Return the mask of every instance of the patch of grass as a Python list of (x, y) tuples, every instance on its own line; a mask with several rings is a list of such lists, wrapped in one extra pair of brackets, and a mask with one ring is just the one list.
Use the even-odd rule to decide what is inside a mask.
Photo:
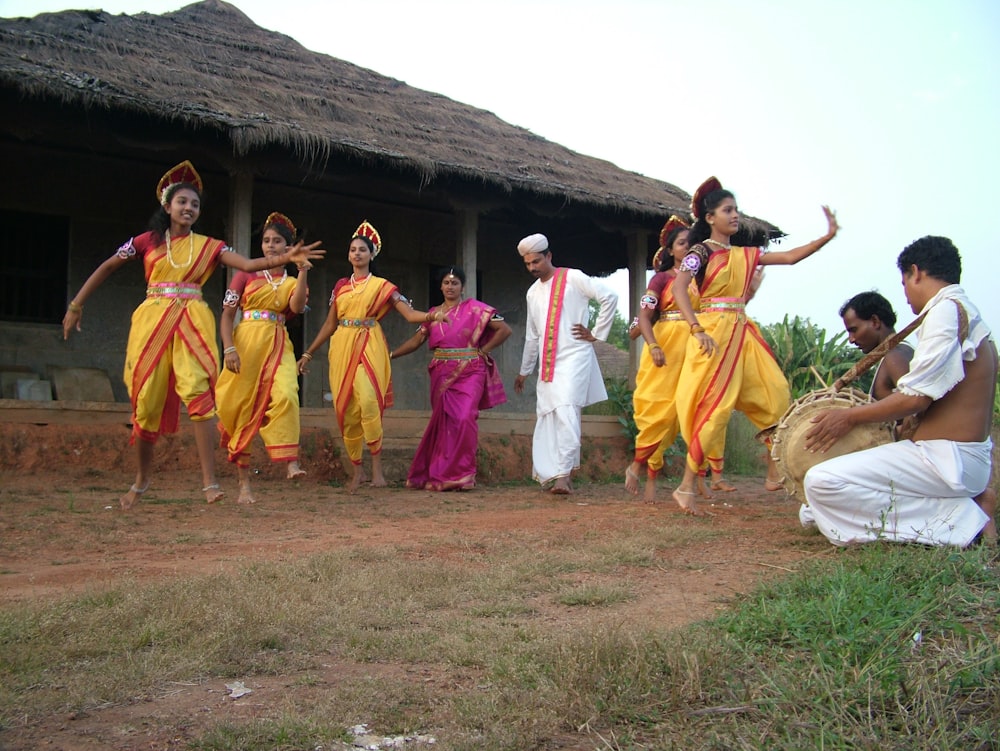
[(619, 586), (611, 585), (588, 584), (580, 587), (575, 587), (570, 590), (559, 595), (556, 599), (560, 604), (570, 606), (606, 606), (629, 601), (635, 597), (630, 590)]
[[(493, 751), (555, 747), (552, 738), (589, 732), (594, 748), (775, 749), (995, 749), (1000, 691), (1000, 571), (996, 550), (982, 548), (962, 552), (883, 544), (842, 551), (801, 567), (800, 572), (743, 596), (720, 618), (673, 632), (657, 627), (656, 618), (629, 616), (628, 567), (648, 566), (650, 556), (695, 534), (718, 535), (712, 528), (671, 533), (670, 527), (637, 529), (625, 522), (598, 544), (554, 537), (542, 553), (526, 556), (515, 535), (463, 549), (459, 540), (441, 540), (455, 549), (459, 564), (396, 548), (349, 550), (287, 562), (251, 565), (236, 573), (124, 586), (59, 601), (0, 609), (0, 730), (50, 716), (160, 696), (175, 683), (200, 683), (274, 675), (302, 675), (283, 690), (281, 701), (242, 721), (222, 720), (188, 741), (190, 748), (224, 751), (249, 748), (315, 748), (344, 738), (344, 727), (367, 721), (382, 734), (433, 732), (439, 749)], [(577, 612), (614, 607), (612, 618), (579, 618)]]

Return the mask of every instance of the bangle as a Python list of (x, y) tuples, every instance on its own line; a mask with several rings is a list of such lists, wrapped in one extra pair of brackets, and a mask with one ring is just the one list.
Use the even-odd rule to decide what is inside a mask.
[(313, 359), (313, 355), (308, 351), (304, 351), (301, 356), (301, 358), (305, 358), (305, 359), (309, 360)]
[(231, 353), (235, 353), (237, 352), (237, 348), (235, 346), (231, 346), (224, 349), (224, 354), (227, 355)]
[(695, 335), (699, 333), (705, 333), (704, 327), (697, 323), (691, 325), (690, 330), (692, 335)]
[(649, 344), (647, 342), (647, 347), (652, 350), (653, 349), (661, 349), (662, 351), (662, 347), (658, 344), (657, 343)]
[(389, 353), (389, 358), (390, 360), (394, 359), (394, 353), (395, 352), (391, 351)]
[(76, 313), (81, 313), (83, 309), (83, 306), (73, 301), (70, 301), (67, 307), (69, 311)]

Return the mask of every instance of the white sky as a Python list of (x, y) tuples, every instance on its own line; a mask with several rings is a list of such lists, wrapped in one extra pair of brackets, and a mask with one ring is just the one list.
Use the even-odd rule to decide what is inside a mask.
[[(1000, 293), (993, 223), (1000, 219), (988, 187), (1000, 172), (1000, 3), (995, 0), (756, 0), (695, 0), (509, 0), (489, 3), (472, 0), (234, 0), (234, 4), (260, 26), (287, 34), (308, 47), (483, 109), (567, 147), (692, 191), (712, 173), (736, 194), (741, 209), (772, 222), (789, 234), (781, 249), (807, 242), (826, 230), (820, 204), (834, 207), (843, 228), (835, 241), (799, 266), (772, 268), (750, 311), (762, 325), (796, 313), (834, 332), (842, 327), (836, 310), (857, 291), (877, 289), (890, 298), (902, 323), (911, 319), (894, 261), (904, 246), (926, 233), (950, 236), (963, 254), (963, 284), (989, 324), (1000, 328)], [(0, 0), (0, 17), (101, 5), (109, 13), (166, 12), (188, 4), (170, 0)], [(620, 271), (615, 285), (627, 311), (627, 290)]]

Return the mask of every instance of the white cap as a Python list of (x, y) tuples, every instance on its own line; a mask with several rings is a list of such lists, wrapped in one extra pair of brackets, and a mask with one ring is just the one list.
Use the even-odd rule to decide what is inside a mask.
[(517, 245), (517, 249), (522, 257), (530, 253), (538, 253), (545, 252), (548, 248), (548, 241), (545, 235), (541, 234), (532, 234), (522, 239)]

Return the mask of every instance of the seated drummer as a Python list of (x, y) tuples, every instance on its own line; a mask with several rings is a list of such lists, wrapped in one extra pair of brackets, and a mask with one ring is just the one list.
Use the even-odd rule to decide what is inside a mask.
[[(871, 352), (885, 340), (895, 335), (896, 315), (889, 301), (877, 291), (858, 293), (844, 304), (839, 311), (850, 342), (867, 354)], [(876, 368), (870, 391), (871, 397), (876, 400), (883, 399), (893, 392), (900, 377), (908, 372), (914, 349), (906, 342), (901, 342), (883, 357)]]
[(843, 545), (880, 539), (965, 547), (981, 532), (984, 539), (996, 541), (995, 492), (989, 487), (992, 443), (990, 436), (998, 372), (998, 356), (993, 336), (960, 286), (961, 260), (957, 250), (948, 238), (927, 236), (909, 245), (897, 259), (907, 299), (913, 312), (926, 314), (916, 331), (917, 343), (908, 372), (898, 377), (895, 390), (875, 402), (840, 410), (829, 410), (818, 415), (806, 437), (806, 449), (823, 453), (857, 424), (893, 421), (916, 414), (921, 418), (913, 437), (822, 462), (808, 470), (804, 482), (810, 517), (832, 544)]

